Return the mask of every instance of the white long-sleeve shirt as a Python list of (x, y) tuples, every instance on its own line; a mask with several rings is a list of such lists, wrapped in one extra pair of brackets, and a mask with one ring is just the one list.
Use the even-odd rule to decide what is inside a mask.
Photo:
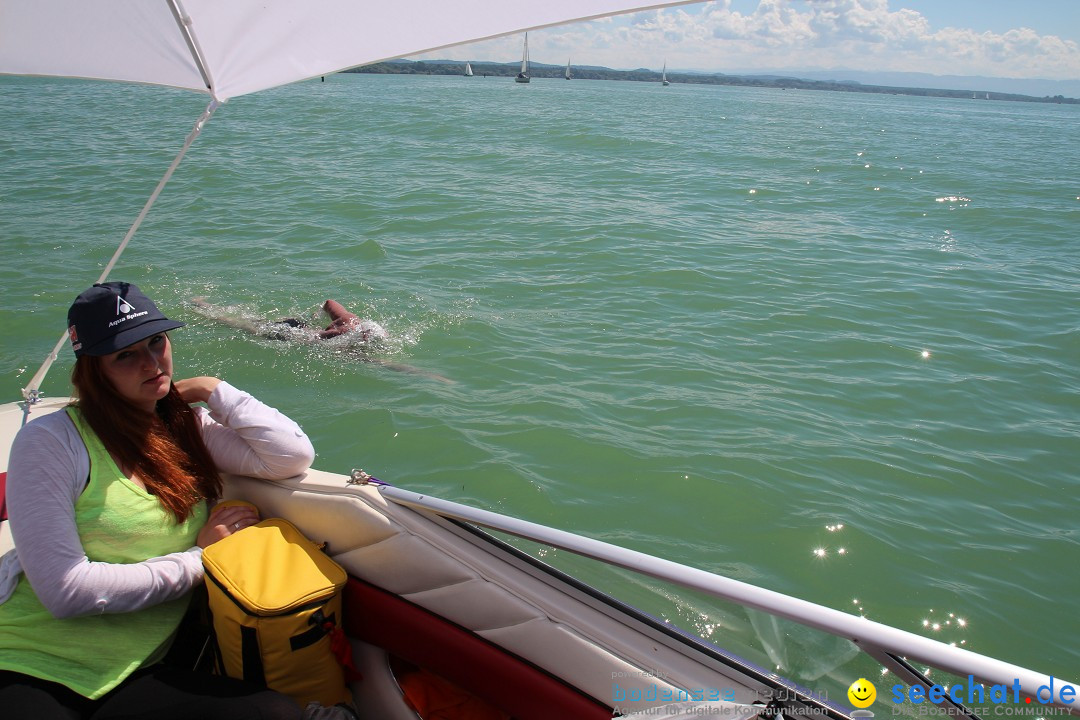
[[(16, 436), (11, 451), (6, 489), (9, 520), (16, 548), (0, 558), (0, 603), (12, 593), (22, 570), (43, 605), (55, 616), (61, 618), (90, 614), (129, 612), (180, 597), (203, 579), (201, 547), (129, 564), (91, 562), (82, 547), (75, 523), (75, 502), (86, 486), (91, 466), (87, 450), (75, 426), (65, 412), (55, 412), (28, 423)], [(306, 434), (289, 417), (222, 381), (208, 399), (209, 410), (196, 408), (204, 441), (219, 472), (270, 479), (282, 479), (302, 474), (314, 460), (314, 450)]]

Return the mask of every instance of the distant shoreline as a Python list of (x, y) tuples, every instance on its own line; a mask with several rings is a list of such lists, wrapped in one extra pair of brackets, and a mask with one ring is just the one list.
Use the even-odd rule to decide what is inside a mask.
[[(850, 81), (819, 81), (786, 76), (760, 75), (741, 76), (720, 74), (675, 73), (667, 72), (667, 79), (673, 84), (702, 84), (781, 89), (797, 89), (985, 100), (1063, 104), (1080, 104), (1080, 99), (1065, 97), (1061, 95), (1039, 97), (1012, 93), (871, 85)], [(400, 60), (369, 65), (344, 71), (350, 73), (389, 74), (464, 75), (465, 62), (432, 62)], [(660, 83), (661, 74), (647, 69), (622, 71), (590, 66), (570, 67), (574, 80), (605, 80), (651, 82)], [(470, 62), (474, 76), (514, 77), (520, 69), (519, 63)], [(532, 63), (530, 67), (530, 75), (535, 78), (564, 78), (565, 67)]]

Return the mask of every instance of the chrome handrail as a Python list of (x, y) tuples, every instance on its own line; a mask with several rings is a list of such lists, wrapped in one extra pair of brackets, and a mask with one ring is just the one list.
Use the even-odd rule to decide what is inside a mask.
[(1068, 685), (1080, 689), (1080, 683), (1069, 682), (880, 623), (719, 575), (565, 531), (391, 486), (383, 486), (378, 489), (383, 497), (397, 504), (511, 534), (521, 538), (545, 544), (695, 590), (751, 608), (769, 613), (850, 641), (912, 685), (922, 686), (927, 693), (933, 685), (908, 664), (912, 660), (958, 676), (972, 676), (980, 683), (1012, 687), (1018, 681), (1023, 696), (1033, 698), (1043, 707), (1059, 707), (1073, 714), (1080, 714), (1080, 697), (1060, 702), (1056, 697), (1045, 703), (1038, 696), (1038, 689), (1052, 683), (1058, 688)]

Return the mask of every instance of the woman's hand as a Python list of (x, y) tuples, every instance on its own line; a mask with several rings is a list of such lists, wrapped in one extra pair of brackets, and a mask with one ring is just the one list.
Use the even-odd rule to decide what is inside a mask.
[(214, 389), (222, 382), (219, 378), (205, 376), (188, 378), (173, 382), (175, 386), (182, 398), (186, 403), (207, 402)]
[(206, 523), (197, 536), (197, 546), (204, 548), (240, 530), (260, 522), (258, 512), (250, 505), (228, 505), (217, 507), (212, 510)]

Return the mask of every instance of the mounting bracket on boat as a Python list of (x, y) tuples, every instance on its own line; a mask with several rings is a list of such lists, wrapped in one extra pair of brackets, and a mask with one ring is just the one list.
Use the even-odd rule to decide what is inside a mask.
[(366, 485), (370, 484), (371, 476), (362, 469), (353, 469), (347, 482), (347, 485)]
[(346, 485), (367, 485), (371, 484), (378, 485), (388, 485), (361, 469), (353, 469), (349, 477), (346, 481)]

